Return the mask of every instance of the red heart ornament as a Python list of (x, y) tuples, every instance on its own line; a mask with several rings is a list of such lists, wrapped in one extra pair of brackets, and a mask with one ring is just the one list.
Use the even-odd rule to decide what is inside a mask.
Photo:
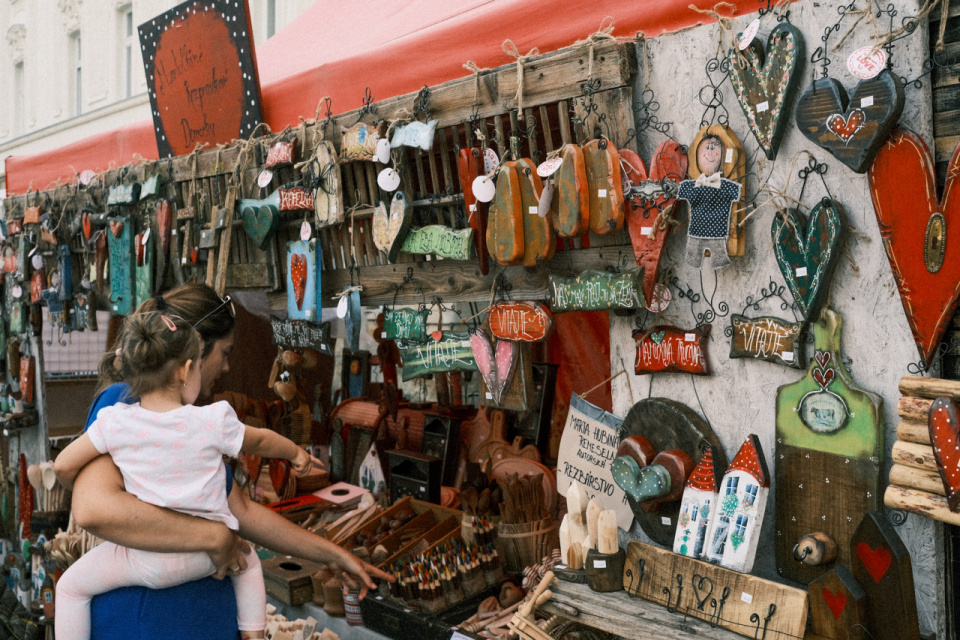
[(932, 405), (929, 413), (928, 424), (929, 433), (939, 473), (945, 489), (949, 507), (951, 511), (956, 512), (960, 511), (960, 443), (958, 437), (958, 429), (960, 422), (956, 403), (951, 397), (943, 396), (936, 399)]
[(291, 471), (291, 465), (289, 461), (284, 459), (271, 459), (269, 462), (269, 474), (273, 488), (278, 495), (282, 497), (285, 491), (286, 486), (289, 480)]
[(816, 351), (815, 357), (817, 361), (821, 368), (825, 368), (829, 362), (831, 358), (830, 352), (826, 351)]
[(438, 330), (431, 332), (431, 337), (437, 342), (441, 341), (443, 336), (443, 332), (439, 330)]
[(192, 264), (197, 264), (199, 255), (199, 249), (196, 245), (190, 249), (190, 256)]
[(305, 292), (305, 288), (307, 277), (307, 260), (305, 254), (296, 253), (291, 256), (290, 269), (290, 274), (298, 310), (302, 310), (302, 308)]
[(122, 236), (124, 229), (124, 222), (121, 220), (111, 220), (110, 223), (110, 228), (114, 236), (118, 239)]
[(92, 225), (91, 214), (88, 212), (84, 212), (82, 215), (82, 229), (85, 240), (89, 242), (92, 237)]
[(882, 546), (875, 549), (865, 542), (860, 542), (856, 548), (857, 555), (875, 582), (879, 584), (887, 572), (892, 562), (892, 556), (890, 552), (887, 548)]
[(863, 128), (866, 119), (863, 110), (858, 108), (853, 110), (845, 120), (843, 114), (835, 113), (829, 116), (826, 121), (827, 129), (846, 144)]
[(834, 378), (834, 369), (828, 369), (824, 370), (816, 369), (812, 371), (814, 378), (820, 386), (826, 388)]
[(960, 182), (957, 177), (960, 160), (960, 147), (954, 151), (946, 172), (947, 178), (942, 200), (938, 201), (934, 159), (925, 142), (915, 133), (905, 128), (897, 128), (879, 151), (869, 172), (871, 194), (882, 239), (898, 287), (905, 312), (921, 357), (929, 363), (943, 336), (946, 326), (954, 315), (960, 294), (960, 259), (943, 260), (944, 252), (960, 252)]
[(824, 587), (822, 591), (823, 598), (835, 619), (838, 621), (846, 607), (847, 601), (846, 595), (843, 593), (834, 594), (829, 588)]

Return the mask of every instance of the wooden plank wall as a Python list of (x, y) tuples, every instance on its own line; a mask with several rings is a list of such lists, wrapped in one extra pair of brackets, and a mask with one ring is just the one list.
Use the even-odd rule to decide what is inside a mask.
[[(949, 68), (936, 68), (932, 71), (934, 135), (936, 169), (938, 178), (938, 190), (942, 191), (945, 182), (947, 165), (960, 141), (960, 65)], [(949, 60), (960, 60), (960, 3), (953, 2), (949, 10), (944, 40), (945, 46), (942, 52), (936, 53), (935, 49), (940, 29), (940, 13), (939, 9), (931, 13), (929, 21), (929, 37), (931, 54), (936, 54), (938, 60), (945, 64)]]
[[(617, 144), (623, 144), (633, 126), (633, 81), (637, 68), (634, 44), (598, 43), (591, 52), (589, 47), (569, 48), (535, 57), (524, 64), (524, 119), (519, 119), (516, 108), (517, 64), (506, 65), (430, 88), (430, 117), (440, 119), (432, 152), (404, 148), (402, 188), (414, 205), (416, 224), (445, 224), (458, 229), (467, 227), (456, 163), (457, 149), (468, 144), (466, 123), (478, 117), (489, 144), (501, 154), (508, 149), (511, 134), (521, 137), (521, 155), (542, 161), (547, 153), (577, 139), (574, 121), (581, 109), (581, 83), (591, 78), (601, 84), (593, 98), (609, 126), (608, 136)], [(488, 276), (482, 276), (475, 261), (455, 261), (403, 254), (398, 265), (389, 265), (373, 244), (371, 230), (373, 206), (388, 195), (377, 188), (376, 176), (384, 166), (370, 161), (341, 165), (345, 208), (351, 213), (343, 224), (318, 231), (322, 248), (324, 305), (335, 304), (330, 295), (356, 280), (363, 285), (362, 302), (369, 305), (392, 303), (397, 285), (411, 266), (427, 297), (441, 296), (445, 303), (486, 300), (499, 269), (492, 265)], [(194, 207), (196, 221), (181, 220), (181, 238), (192, 223), (194, 235), (210, 221), (214, 208), (223, 204), (228, 187), (234, 184), (241, 144), (181, 157), (107, 171), (103, 183), (108, 186), (122, 179), (142, 180), (159, 171), (171, 177), (168, 194), (182, 214), (185, 207)], [(285, 307), (283, 249), (285, 242), (297, 239), (304, 213), (285, 214), (279, 232), (266, 251), (260, 251), (238, 227), (232, 235), (227, 288), (272, 288), (271, 307)], [(626, 230), (616, 234), (568, 240), (548, 267), (506, 269), (515, 296), (541, 296), (546, 293), (548, 271), (573, 272), (615, 264), (619, 251), (632, 255)], [(357, 123), (360, 109), (300, 126), (260, 138), (245, 163), (238, 197), (264, 198), (280, 186), (301, 178), (294, 168), (279, 169), (266, 189), (255, 184), (269, 144), (282, 136), (298, 138), (301, 158), (310, 157), (322, 135), (339, 147), (341, 129)], [(86, 202), (105, 203), (107, 189), (98, 187), (79, 193), (71, 186), (48, 193), (68, 220)], [(375, 117), (389, 120), (412, 116), (417, 92), (376, 102)], [(6, 202), (7, 217), (20, 218), (28, 198), (32, 205), (35, 196), (9, 198)], [(206, 265), (184, 266), (183, 279), (204, 280)], [(396, 302), (417, 304), (422, 298), (408, 286)], [(151, 215), (149, 206), (140, 213)]]

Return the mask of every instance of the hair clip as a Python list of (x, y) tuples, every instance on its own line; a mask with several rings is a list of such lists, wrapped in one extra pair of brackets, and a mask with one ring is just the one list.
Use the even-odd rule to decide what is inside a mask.
[(117, 358), (121, 357), (121, 349), (119, 348), (115, 350), (115, 355)]
[(171, 319), (171, 318), (165, 315), (160, 315), (161, 318), (167, 327), (171, 332), (177, 331), (177, 327)]

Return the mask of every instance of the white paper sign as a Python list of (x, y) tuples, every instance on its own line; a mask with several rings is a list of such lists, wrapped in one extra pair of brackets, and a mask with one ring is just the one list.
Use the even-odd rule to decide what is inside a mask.
[(528, 214), (538, 215), (538, 207), (536, 206), (528, 206)]
[(796, 270), (796, 276), (799, 277), (803, 277), (807, 276), (807, 268), (805, 267), (797, 267)]
[(696, 335), (693, 333), (686, 333), (685, 336), (685, 341), (690, 342), (695, 342), (696, 340)]
[(742, 51), (747, 49), (752, 41), (755, 37), (758, 31), (760, 24), (759, 18), (753, 20), (743, 32), (738, 43), (738, 48)]
[(733, 161), (733, 149), (728, 149), (726, 150), (725, 159), (725, 163), (729, 163)]
[(873, 105), (874, 101), (873, 100), (873, 96), (871, 95), (872, 96), (867, 96), (861, 99), (861, 108), (865, 108)]
[(603, 198), (607, 197), (607, 190), (605, 189), (598, 189), (598, 196), (599, 198)]
[(793, 362), (794, 358), (794, 353), (791, 351), (786, 351), (782, 353), (782, 359), (786, 362)]
[(593, 567), (599, 569), (606, 568), (606, 561), (604, 560), (594, 560), (593, 563)]
[(662, 517), (661, 520), (663, 526), (671, 526), (672, 522), (671, 518), (667, 517)]
[(767, 111), (769, 108), (769, 104), (767, 100), (763, 102), (756, 105), (756, 111), (757, 113), (761, 113)]
[(626, 495), (613, 479), (610, 467), (619, 445), (619, 430), (623, 420), (591, 404), (577, 395), (572, 393), (567, 418), (559, 448), (557, 468), (559, 494), (564, 496), (573, 482), (581, 485), (589, 498), (597, 498), (604, 509), (611, 509), (616, 512), (618, 528), (629, 530), (635, 516), (626, 500)]
[(750, 594), (746, 592), (742, 592), (741, 599), (744, 602), (750, 604), (752, 603), (752, 594)]

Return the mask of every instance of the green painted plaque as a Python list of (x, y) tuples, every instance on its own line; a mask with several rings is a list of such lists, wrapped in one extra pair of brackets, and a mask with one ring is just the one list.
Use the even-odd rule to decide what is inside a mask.
[(144, 234), (138, 234), (134, 240), (141, 245), (135, 248), (137, 259), (135, 273), (136, 288), (135, 293), (135, 308), (148, 299), (153, 296), (154, 282), (154, 239), (153, 234), (149, 233), (144, 240)]
[(384, 308), (384, 322), (382, 339), (393, 340), (404, 340), (416, 342), (423, 342), (427, 339), (426, 322), (428, 310), (396, 309)]
[(473, 229), (469, 228), (457, 230), (453, 230), (443, 225), (432, 225), (420, 228), (411, 228), (402, 246), (402, 252), (417, 254), (431, 254), (457, 260), (469, 260), (471, 256)]
[(462, 333), (445, 332), (439, 341), (432, 338), (423, 343), (408, 341), (397, 342), (401, 357), (404, 381), (423, 375), (441, 372), (478, 370), (468, 334)]
[(599, 270), (588, 270), (575, 277), (569, 277), (550, 275), (550, 306), (553, 313), (572, 311), (607, 310), (619, 308), (634, 309), (644, 308), (644, 298), (642, 290), (643, 268), (629, 272), (615, 273)]
[(109, 261), (110, 293), (109, 307), (112, 315), (129, 316), (135, 308), (134, 303), (134, 283), (133, 238), (132, 221), (128, 216), (109, 217), (106, 231), (109, 248)]

